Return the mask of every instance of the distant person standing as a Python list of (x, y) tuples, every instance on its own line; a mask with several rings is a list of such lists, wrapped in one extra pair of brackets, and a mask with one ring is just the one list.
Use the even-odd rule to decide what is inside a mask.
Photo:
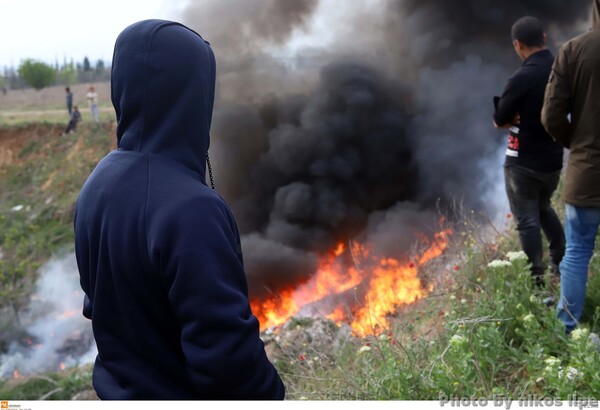
[(72, 133), (70, 132), (75, 132), (77, 127), (78, 122), (81, 120), (81, 115), (79, 111), (77, 106), (73, 106), (72, 112), (70, 116), (70, 120), (66, 129), (64, 133), (67, 134)]
[(562, 321), (568, 334), (576, 327), (582, 315), (585, 299), (589, 265), (595, 246), (595, 240), (600, 222), (600, 19), (600, 0), (594, 0), (591, 30), (568, 41), (558, 51), (546, 89), (542, 117), (542, 123), (550, 135), (558, 142), (570, 151), (567, 166), (562, 196), (565, 203), (566, 253), (560, 265), (561, 277), (561, 293), (557, 311), (558, 318)]
[(69, 115), (71, 116), (73, 108), (73, 95), (69, 87), (67, 87), (66, 86), (65, 91), (66, 104)]
[(95, 90), (94, 86), (90, 86), (87, 95), (86, 93), (86, 98), (88, 102), (89, 107), (92, 119), (96, 122), (99, 122), (98, 96)]
[(509, 132), (504, 169), (506, 190), (510, 208), (515, 218), (520, 244), (531, 265), (531, 273), (536, 286), (542, 286), (547, 268), (543, 261), (543, 251), (542, 230), (548, 239), (550, 262), (554, 275), (560, 275), (558, 266), (562, 259), (565, 251), (565, 236), (561, 222), (551, 204), (551, 199), (560, 179), (563, 159), (563, 148), (553, 140), (543, 127), (540, 118), (545, 89), (554, 59), (553, 55), (546, 47), (546, 34), (540, 21), (534, 17), (528, 16), (515, 21), (511, 30), (514, 50), (522, 61), (521, 67), (509, 78), (502, 95), (497, 101), (494, 117), (494, 125), (498, 128), (509, 128)]

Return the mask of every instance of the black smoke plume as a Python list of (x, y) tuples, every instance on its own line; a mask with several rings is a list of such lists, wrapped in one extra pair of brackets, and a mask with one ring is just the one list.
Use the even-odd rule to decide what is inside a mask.
[(298, 30), (309, 29), (311, 20), (327, 0), (313, 1), (243, 0), (194, 3), (185, 10), (186, 22), (213, 43), (218, 61), (221, 54), (226, 62), (219, 72), (220, 97), (215, 111), (211, 152), (215, 160), (217, 188), (231, 205), (240, 226), (251, 293), (255, 297), (307, 280), (316, 269), (318, 254), (351, 237), (367, 240), (380, 250), (401, 255), (434, 218), (436, 206), (449, 207), (458, 201), (468, 208), (493, 214), (504, 201), (501, 171), (504, 136), (492, 127), (492, 96), (501, 92), (507, 77), (521, 64), (511, 47), (510, 26), (523, 15), (535, 15), (543, 21), (551, 38), (550, 49), (560, 42), (558, 33), (575, 33), (580, 22), (588, 19), (590, 0), (561, 1), (411, 0), (361, 2), (360, 12), (352, 13), (352, 5), (338, 2), (347, 21), (331, 18), (335, 40), (309, 51), (284, 61), (268, 56), (273, 46), (285, 44)]

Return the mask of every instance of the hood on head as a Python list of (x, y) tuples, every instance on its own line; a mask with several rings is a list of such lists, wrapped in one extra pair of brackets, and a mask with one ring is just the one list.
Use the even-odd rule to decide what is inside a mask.
[(600, 28), (600, 0), (595, 0), (593, 1), (592, 12), (592, 28)]
[(177, 22), (161, 20), (145, 20), (130, 25), (117, 38), (114, 51), (111, 75), (111, 99), (116, 112), (118, 149), (160, 154), (175, 160), (200, 173), (204, 179), (215, 90), (215, 59), (210, 45), (196, 32)]

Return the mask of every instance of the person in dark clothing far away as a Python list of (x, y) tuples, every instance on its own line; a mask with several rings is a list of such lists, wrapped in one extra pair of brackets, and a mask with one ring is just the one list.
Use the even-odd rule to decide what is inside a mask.
[(98, 352), (93, 371), (93, 385), (100, 399), (284, 399), (285, 389), (277, 371), (268, 358), (259, 331), (259, 323), (250, 308), (239, 233), (232, 212), (218, 193), (206, 185), (206, 165), (215, 88), (215, 59), (210, 46), (199, 34), (179, 23), (161, 20), (144, 20), (126, 27), (116, 40), (111, 75), (111, 97), (117, 120), (117, 148), (100, 161), (83, 186), (76, 204), (74, 222), (76, 257), (84, 296), (83, 314), (92, 321)]
[(65, 94), (66, 104), (69, 115), (73, 114), (72, 113), (73, 105), (73, 95), (69, 87), (66, 87), (65, 90)]
[(546, 271), (542, 238), (542, 230), (549, 241), (549, 261), (555, 276), (560, 274), (558, 267), (565, 253), (565, 236), (561, 222), (551, 204), (551, 200), (559, 182), (563, 160), (563, 148), (552, 139), (542, 126), (540, 118), (546, 84), (549, 76), (554, 57), (546, 47), (546, 34), (540, 21), (536, 17), (527, 16), (518, 20), (513, 24), (511, 32), (515, 51), (522, 61), (521, 66), (508, 80), (501, 97), (495, 99), (494, 125), (498, 128), (507, 128), (509, 132), (504, 168), (506, 191), (511, 211), (514, 216), (521, 246), (531, 265), (531, 271), (535, 284), (542, 287)]
[(595, 246), (595, 240), (600, 224), (600, 25), (600, 0), (594, 0), (591, 30), (568, 41), (558, 51), (547, 86), (542, 114), (542, 122), (549, 134), (565, 147), (569, 149), (569, 154), (562, 195), (565, 205), (565, 223), (567, 235), (567, 247), (565, 256), (560, 265), (561, 275), (561, 294), (557, 309), (558, 318), (562, 321), (568, 334), (576, 327), (582, 316), (586, 293), (589, 265)]
[(78, 109), (78, 106), (74, 106), (72, 111), (71, 114), (69, 122), (66, 129), (64, 133), (67, 134), (71, 132), (75, 132), (77, 127), (77, 125), (81, 118), (81, 115)]

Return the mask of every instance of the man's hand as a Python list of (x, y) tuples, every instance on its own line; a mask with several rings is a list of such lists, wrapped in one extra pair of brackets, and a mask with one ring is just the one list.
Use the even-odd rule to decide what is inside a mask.
[(520, 113), (516, 113), (512, 121), (505, 124), (506, 125), (501, 126), (497, 124), (496, 124), (495, 120), (493, 123), (495, 128), (502, 129), (507, 128), (511, 128), (511, 127), (520, 125)]

